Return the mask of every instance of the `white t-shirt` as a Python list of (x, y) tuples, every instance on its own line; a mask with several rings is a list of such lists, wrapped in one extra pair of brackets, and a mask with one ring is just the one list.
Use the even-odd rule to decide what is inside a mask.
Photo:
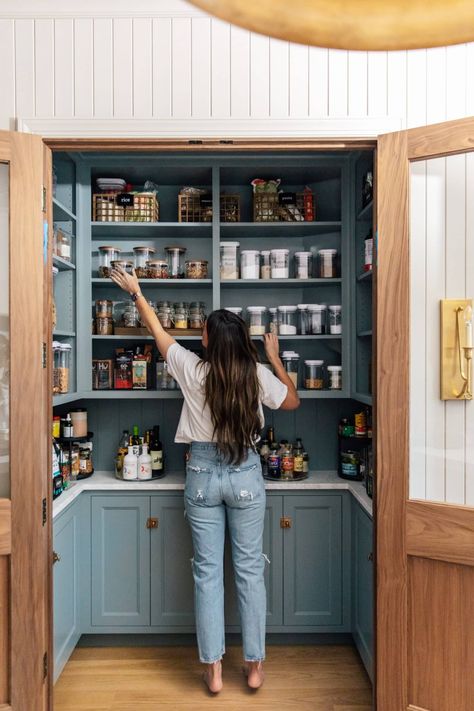
[[(208, 365), (200, 366), (201, 360), (196, 354), (175, 343), (169, 347), (166, 358), (169, 371), (179, 384), (184, 395), (184, 402), (175, 438), (175, 443), (206, 442), (213, 442), (213, 428), (210, 411), (205, 402), (204, 384)], [(257, 363), (257, 372), (260, 385), (260, 391), (259, 414), (263, 429), (264, 421), (262, 403), (272, 409), (278, 409), (286, 397), (288, 388), (266, 368)]]

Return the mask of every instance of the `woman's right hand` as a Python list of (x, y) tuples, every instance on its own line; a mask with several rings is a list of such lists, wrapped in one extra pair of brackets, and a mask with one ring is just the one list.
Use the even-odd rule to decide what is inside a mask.
[(127, 273), (122, 267), (118, 266), (112, 269), (111, 276), (112, 281), (129, 294), (140, 293), (140, 287), (134, 268), (131, 274)]
[(265, 352), (270, 363), (273, 363), (280, 360), (279, 355), (279, 348), (278, 337), (272, 333), (268, 333), (263, 335), (264, 342), (264, 346)]

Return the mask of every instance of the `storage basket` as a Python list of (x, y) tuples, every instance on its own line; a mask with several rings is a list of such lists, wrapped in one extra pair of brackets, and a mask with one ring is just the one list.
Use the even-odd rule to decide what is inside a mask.
[(221, 222), (240, 222), (240, 195), (236, 194), (221, 194), (220, 199), (220, 218)]
[[(208, 196), (184, 195), (178, 195), (178, 218), (179, 222), (211, 222), (213, 217), (212, 198)], [(240, 222), (240, 196), (233, 194), (222, 194), (220, 197), (220, 220), (223, 222)]]
[(308, 210), (304, 211), (309, 199), (311, 200), (311, 211), (310, 213), (314, 220), (314, 194), (308, 191), (298, 193), (283, 193), (284, 201), (282, 201), (282, 194), (276, 193), (255, 193), (253, 197), (254, 217), (254, 222), (273, 221), (304, 221), (308, 214)]
[(117, 193), (99, 193), (93, 194), (93, 221), (100, 222), (155, 222), (159, 221), (159, 204), (155, 193), (143, 193), (133, 193), (133, 205), (125, 206), (118, 205), (116, 201)]

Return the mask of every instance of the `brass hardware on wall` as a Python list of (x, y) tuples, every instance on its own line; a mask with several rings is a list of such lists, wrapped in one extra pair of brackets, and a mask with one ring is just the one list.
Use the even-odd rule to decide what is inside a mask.
[(158, 518), (152, 518), (152, 517), (147, 519), (146, 527), (149, 529), (151, 529), (158, 528), (159, 522)]
[(54, 565), (57, 561), (58, 563), (61, 559), (60, 555), (55, 551), (53, 551), (52, 560)]
[(292, 525), (292, 519), (289, 517), (281, 517), (280, 520), (280, 527), (283, 528), (290, 528)]
[(472, 299), (446, 299), (441, 301), (441, 355), (440, 360), (441, 376), (440, 399), (445, 400), (472, 400), (472, 354), (473, 350), (472, 331)]

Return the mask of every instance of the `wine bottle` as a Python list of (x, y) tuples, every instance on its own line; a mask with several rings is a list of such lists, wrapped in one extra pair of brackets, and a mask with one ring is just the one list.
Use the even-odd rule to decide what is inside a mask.
[(163, 447), (160, 440), (159, 431), (160, 429), (158, 425), (154, 425), (150, 445), (150, 449), (152, 472), (152, 477), (160, 477), (164, 472), (164, 464)]

